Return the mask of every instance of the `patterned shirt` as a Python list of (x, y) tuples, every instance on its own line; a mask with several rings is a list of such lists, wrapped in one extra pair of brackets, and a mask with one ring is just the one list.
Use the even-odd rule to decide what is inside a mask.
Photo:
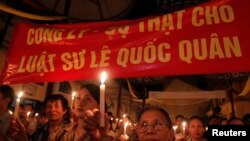
[[(67, 130), (69, 131), (65, 133), (60, 139), (61, 140), (56, 140), (59, 141), (74, 141), (74, 137), (76, 129), (78, 124), (76, 123), (74, 123), (74, 124), (70, 130)], [(95, 139), (93, 139), (91, 135), (86, 132), (83, 136), (82, 135), (78, 141), (95, 141)], [(101, 139), (102, 140), (97, 140), (100, 141), (114, 141), (116, 140), (112, 137), (108, 135), (103, 135)], [(82, 130), (84, 130), (83, 128)]]

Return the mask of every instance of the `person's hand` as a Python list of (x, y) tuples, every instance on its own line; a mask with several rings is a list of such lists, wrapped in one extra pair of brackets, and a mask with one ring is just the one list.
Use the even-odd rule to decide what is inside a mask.
[(129, 138), (130, 137), (126, 134), (124, 134), (126, 135), (122, 134), (119, 139), (121, 141), (127, 141)]
[(72, 122), (76, 122), (78, 119), (78, 115), (76, 109), (70, 109), (70, 118), (74, 121)]
[(26, 130), (24, 126), (20, 121), (19, 119), (13, 117), (10, 122), (10, 124), (8, 130), (8, 132), (7, 130), (9, 136), (16, 141), (28, 141), (27, 134)]
[(106, 133), (106, 132), (108, 128), (108, 117), (105, 113), (105, 127), (100, 127), (100, 111), (97, 109), (93, 109), (95, 110), (90, 111), (92, 110), (88, 110), (85, 112), (84, 123), (84, 127), (82, 127), (86, 130), (85, 131), (89, 132), (91, 136), (95, 139), (101, 139), (102, 136), (107, 134)]

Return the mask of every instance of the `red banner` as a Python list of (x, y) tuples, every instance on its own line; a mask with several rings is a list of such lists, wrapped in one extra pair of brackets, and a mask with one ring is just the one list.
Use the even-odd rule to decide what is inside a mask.
[(246, 72), (250, 71), (250, 66), (248, 61), (250, 60), (250, 41), (248, 35), (250, 31), (249, 2), (246, 0), (213, 0), (193, 7), (165, 15), (128, 21), (69, 24), (44, 25), (40, 24), (24, 23), (17, 24), (15, 30), (5, 66), (1, 79), (5, 83), (34, 82), (63, 81), (68, 80), (99, 79), (100, 72), (105, 70), (111, 78), (171, 75), (206, 74), (213, 73)]

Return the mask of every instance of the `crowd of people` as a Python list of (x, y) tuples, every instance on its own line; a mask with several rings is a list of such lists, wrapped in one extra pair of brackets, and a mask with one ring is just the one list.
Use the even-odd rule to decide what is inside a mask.
[[(204, 120), (198, 116), (194, 116), (186, 119), (183, 115), (177, 115), (173, 123), (168, 113), (164, 108), (153, 106), (146, 106), (138, 113), (137, 124), (133, 125), (124, 132), (125, 128), (118, 128), (119, 126), (123, 127), (124, 126), (118, 125), (114, 128), (111, 121), (112, 113), (106, 114), (105, 117), (105, 126), (100, 128), (99, 95), (100, 91), (98, 86), (91, 84), (85, 84), (78, 91), (75, 99), (73, 108), (69, 108), (68, 100), (63, 96), (59, 94), (54, 94), (48, 95), (43, 103), (43, 114), (37, 115), (34, 112), (34, 108), (32, 104), (28, 104), (20, 105), (18, 117), (13, 116), (9, 111), (9, 109), (14, 98), (14, 91), (9, 85), (0, 85), (0, 141), (124, 141), (128, 140), (135, 141), (147, 141), (151, 140), (156, 141), (206, 141), (207, 137), (206, 126), (209, 125), (250, 125), (250, 114), (246, 114), (243, 118), (235, 118), (227, 119), (216, 116), (210, 117), (206, 125)], [(127, 124), (128, 118), (124, 118), (120, 124)]]

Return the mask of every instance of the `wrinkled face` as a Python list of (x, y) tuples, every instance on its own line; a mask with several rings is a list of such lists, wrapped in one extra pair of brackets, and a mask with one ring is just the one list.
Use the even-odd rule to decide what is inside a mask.
[(203, 126), (202, 121), (201, 121), (198, 119), (193, 119), (189, 121), (188, 130), (189, 133), (192, 138), (198, 139), (202, 138), (203, 135), (205, 131), (205, 127)]
[(83, 88), (79, 90), (76, 97), (75, 102), (75, 107), (77, 111), (79, 117), (84, 117), (84, 114), (86, 110), (92, 110), (96, 108), (99, 108), (98, 103), (96, 101), (89, 92), (86, 88)]
[(167, 120), (166, 119), (164, 115), (160, 112), (156, 110), (150, 110), (143, 113), (136, 129), (136, 131), (138, 135), (139, 141), (172, 141), (174, 136), (173, 130), (166, 127)]
[(45, 112), (47, 117), (49, 121), (61, 121), (63, 118), (66, 112), (66, 109), (63, 109), (62, 103), (61, 100), (56, 100), (54, 101), (48, 101), (45, 108)]

